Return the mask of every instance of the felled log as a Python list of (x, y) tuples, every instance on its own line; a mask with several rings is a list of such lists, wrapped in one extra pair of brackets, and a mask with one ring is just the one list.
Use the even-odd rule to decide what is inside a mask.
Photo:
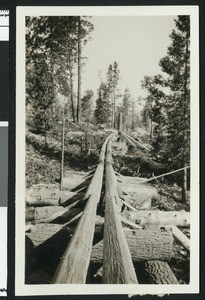
[[(63, 242), (63, 240), (68, 240), (67, 238), (68, 236), (72, 236), (75, 230), (74, 226), (69, 227), (65, 226), (62, 224), (51, 224), (53, 223), (47, 224), (40, 223), (38, 224), (33, 225), (32, 229), (30, 232), (26, 232), (26, 236), (31, 240), (35, 247), (37, 247), (41, 244), (42, 244), (47, 240), (51, 238), (57, 233), (60, 231), (61, 235), (59, 239), (59, 243)], [(96, 225), (98, 226), (95, 226), (95, 234), (96, 240), (102, 239), (103, 233), (103, 228), (104, 227)], [(49, 252), (52, 249), (48, 249)]]
[(72, 238), (66, 249), (53, 277), (52, 283), (73, 283), (82, 284), (86, 282), (87, 273), (89, 264), (92, 245), (94, 234), (95, 224), (95, 220), (97, 205), (100, 199), (104, 169), (104, 163), (105, 151), (108, 140), (113, 136), (113, 134), (107, 138), (101, 150), (100, 157), (100, 161), (90, 184), (88, 188), (85, 196), (85, 200), (87, 200), (83, 214), (80, 219), (77, 226)]
[(156, 188), (153, 186), (149, 184), (145, 185), (144, 184), (140, 184), (140, 181), (136, 178), (129, 180), (124, 176), (122, 183), (123, 184), (119, 184), (124, 194), (123, 199), (128, 202), (137, 209), (144, 210), (149, 210), (151, 207), (151, 202), (152, 198), (157, 197), (158, 193)]
[(173, 236), (176, 240), (177, 241), (188, 251), (190, 251), (190, 239), (179, 229), (175, 226), (171, 225), (168, 225), (170, 226), (166, 226), (170, 229), (171, 229)]
[(44, 206), (42, 207), (36, 207), (34, 213), (34, 220), (37, 222), (39, 222), (39, 220), (45, 220), (45, 222), (49, 222), (50, 219), (54, 219), (58, 217), (60, 215), (65, 213), (67, 209), (61, 206)]
[(106, 171), (105, 194), (105, 211), (104, 234), (103, 261), (103, 283), (108, 284), (119, 284), (138, 283), (130, 252), (127, 243), (121, 223), (120, 217), (119, 217), (116, 200), (118, 199), (117, 190), (117, 182), (114, 171), (112, 165), (111, 143), (109, 141), (107, 146), (106, 161)]
[(58, 205), (59, 199), (59, 191), (57, 186), (55, 185), (41, 184), (37, 184), (39, 185), (34, 185), (28, 192), (27, 190), (26, 201), (26, 205), (35, 206), (54, 205)]
[[(133, 231), (125, 231), (126, 238), (132, 258), (133, 262), (136, 262), (150, 260), (165, 260), (167, 261), (171, 259), (173, 255), (173, 241), (172, 236), (170, 230), (161, 230), (158, 228), (153, 228), (155, 229), (149, 228), (151, 229), (141, 229), (143, 230), (138, 229)], [(91, 258), (91, 262), (100, 264), (103, 263), (103, 241), (98, 242), (100, 243), (95, 244), (92, 248)]]
[(132, 221), (138, 224), (145, 225), (169, 225), (184, 226), (189, 226), (190, 224), (190, 214), (189, 212), (181, 211), (169, 211), (171, 212), (165, 211), (160, 211), (154, 210), (156, 211), (146, 211), (132, 212), (126, 212), (126, 217)]
[(179, 284), (179, 283), (176, 277), (173, 273), (167, 262), (159, 261), (147, 261), (145, 264), (144, 272), (146, 277), (149, 284)]
[(83, 197), (83, 193), (80, 193), (68, 191), (62, 191), (61, 194), (60, 200), (59, 204), (65, 207), (67, 207), (78, 200), (82, 199)]

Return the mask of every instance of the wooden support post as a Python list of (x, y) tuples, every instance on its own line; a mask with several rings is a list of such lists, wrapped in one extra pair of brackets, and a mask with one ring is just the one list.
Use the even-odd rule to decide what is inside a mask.
[(105, 151), (108, 140), (113, 136), (113, 134), (107, 138), (101, 150), (100, 157), (100, 162), (89, 186), (85, 197), (87, 200), (83, 215), (82, 215), (71, 240), (67, 247), (53, 278), (51, 283), (69, 283), (82, 284), (86, 282), (87, 272), (89, 264), (95, 225), (96, 212), (97, 208), (97, 204), (99, 201), (101, 192), (103, 175), (104, 169), (104, 163)]
[(113, 179), (115, 175), (112, 166), (111, 144), (109, 140), (107, 147), (106, 160), (106, 171), (105, 194), (105, 214), (104, 231), (103, 260), (103, 283), (108, 284), (121, 284), (138, 283), (127, 242), (124, 233), (121, 223), (120, 217), (117, 211), (117, 207), (116, 203), (117, 199), (116, 191), (117, 189), (116, 185), (117, 181)]

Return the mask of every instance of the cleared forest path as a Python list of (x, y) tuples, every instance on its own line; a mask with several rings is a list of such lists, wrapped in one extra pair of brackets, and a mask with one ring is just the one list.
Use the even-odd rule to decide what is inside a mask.
[[(114, 171), (113, 153), (122, 151), (122, 142), (118, 140), (117, 133), (113, 133), (106, 138), (100, 152), (98, 165), (88, 172), (67, 172), (63, 182), (63, 189), (61, 193), (56, 189), (39, 185), (32, 188), (27, 196), (26, 225), (26, 283), (105, 283), (116, 284), (131, 283), (178, 284), (179, 282), (169, 265), (169, 261), (174, 257), (173, 244), (174, 238), (185, 248), (188, 256), (189, 250), (189, 240), (178, 227), (189, 227), (189, 213), (184, 211), (161, 211), (152, 206), (152, 199), (157, 196), (158, 190), (150, 183), (145, 181), (148, 178), (124, 176)], [(124, 139), (137, 147), (136, 143), (124, 134)]]

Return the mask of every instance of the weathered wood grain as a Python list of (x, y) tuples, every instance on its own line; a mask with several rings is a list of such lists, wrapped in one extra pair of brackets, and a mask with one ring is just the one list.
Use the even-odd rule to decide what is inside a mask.
[[(161, 230), (158, 228), (150, 229), (145, 229), (139, 230), (139, 229), (132, 231), (125, 231), (125, 234), (133, 262), (137, 262), (151, 260), (156, 260), (169, 261), (173, 256), (173, 239), (170, 230)], [(92, 247), (91, 258), (91, 262), (100, 264), (103, 263), (103, 240), (102, 240), (96, 244)]]
[(138, 283), (129, 249), (124, 233), (121, 223), (120, 217), (118, 213), (118, 206), (119, 198), (117, 192), (117, 182), (114, 171), (112, 165), (111, 144), (109, 141), (107, 146), (106, 161), (106, 171), (105, 194), (105, 211), (104, 234), (103, 259), (103, 283), (110, 284), (126, 284), (130, 283), (134, 284)]
[(148, 282), (151, 284), (179, 284), (179, 283), (176, 277), (173, 273), (167, 262), (159, 261), (147, 261), (145, 264), (145, 273), (148, 279)]
[(84, 212), (78, 224), (71, 240), (60, 262), (52, 280), (52, 283), (76, 283), (81, 284), (86, 282), (87, 272), (89, 264), (92, 244), (94, 233), (97, 205), (99, 201), (101, 193), (102, 183), (104, 168), (104, 163), (105, 151), (107, 143), (113, 134), (108, 137), (102, 147), (100, 155), (99, 164), (95, 172), (91, 182), (86, 193), (85, 200), (88, 199), (85, 207)]

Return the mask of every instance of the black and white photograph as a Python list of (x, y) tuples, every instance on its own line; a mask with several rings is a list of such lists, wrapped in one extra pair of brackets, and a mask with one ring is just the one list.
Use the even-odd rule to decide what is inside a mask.
[(198, 114), (199, 110), (198, 45), (198, 8), (193, 6), (176, 6), (136, 7), (44, 7), (17, 7), (16, 109), (16, 295), (49, 295), (68, 294), (142, 294), (195, 293), (199, 292), (199, 159), (198, 155), (199, 143)]

